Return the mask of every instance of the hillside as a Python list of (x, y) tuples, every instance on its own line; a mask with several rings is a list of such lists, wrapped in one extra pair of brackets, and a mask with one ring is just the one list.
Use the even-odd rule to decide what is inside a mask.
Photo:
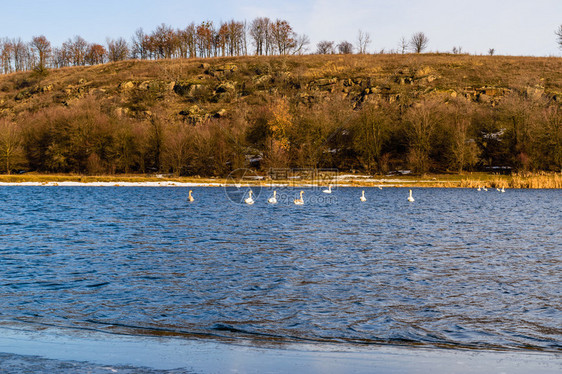
[(560, 171), (562, 164), (562, 58), (407, 54), (403, 55), (322, 55), (139, 61), (134, 60), (93, 66), (63, 68), (42, 73), (32, 72), (0, 75), (0, 111), (2, 171), (33, 170), (48, 172), (109, 173), (161, 171), (185, 175), (225, 175), (237, 167), (252, 167), (264, 174), (270, 167), (331, 168), (379, 173), (399, 169), (410, 169), (416, 172), (453, 171), (499, 167), (528, 170)]

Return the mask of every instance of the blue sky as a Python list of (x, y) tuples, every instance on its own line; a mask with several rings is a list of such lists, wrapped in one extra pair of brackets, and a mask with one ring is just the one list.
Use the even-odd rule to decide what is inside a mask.
[(562, 22), (562, 0), (363, 0), (280, 0), (276, 1), (262, 0), (209, 0), (205, 1), (179, 0), (99, 0), (93, 1), (71, 0), (0, 0), (0, 37), (19, 37), (28, 42), (32, 36), (44, 34), (55, 46), (78, 34), (90, 42), (105, 43), (106, 37), (114, 38), (122, 36), (129, 40), (137, 28), (141, 27), (147, 32), (153, 31), (158, 24), (165, 23), (174, 27), (184, 27), (190, 23), (211, 20), (216, 23), (232, 19), (249, 21), (258, 16), (286, 19), (298, 33), (308, 34), (312, 43), (311, 50), (319, 40), (349, 41), (355, 44), (358, 30), (362, 29), (370, 34), (372, 41), (369, 52), (396, 49), (402, 36), (409, 38), (413, 32), (422, 31), (430, 38), (429, 47), (430, 51), (450, 51), (455, 45), (470, 53), (486, 54), (489, 48), (494, 48), (497, 54), (549, 56), (561, 56), (562, 52), (557, 46), (554, 31)]

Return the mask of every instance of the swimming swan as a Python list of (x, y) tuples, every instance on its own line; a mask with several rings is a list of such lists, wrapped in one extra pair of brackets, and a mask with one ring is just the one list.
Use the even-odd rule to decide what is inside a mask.
[(327, 190), (323, 190), (324, 193), (332, 193), (331, 189), (332, 185), (329, 185), (328, 189)]
[(501, 190), (502, 193), (506, 192), (505, 191), (504, 187), (502, 187)]
[(364, 189), (362, 192), (362, 196), (360, 197), (360, 201), (365, 202), (367, 200), (364, 193)]
[(481, 191), (481, 187), (479, 186), (477, 190), (477, 191)]
[(249, 197), (244, 200), (246, 204), (250, 205), (254, 204), (254, 199), (252, 197), (252, 193), (253, 193), (251, 189), (249, 192)]
[(295, 205), (304, 205), (303, 195), (304, 191), (300, 191), (300, 197), (299, 199), (295, 199), (294, 202)]
[(192, 190), (189, 190), (188, 200), (189, 202), (193, 202), (194, 200), (193, 196), (192, 195)]
[(273, 196), (268, 199), (268, 203), (272, 204), (276, 204), (277, 202), (276, 195), (276, 191), (274, 191), (273, 194)]
[(412, 195), (412, 191), (410, 188), (409, 193), (408, 201), (413, 202), (415, 201)]

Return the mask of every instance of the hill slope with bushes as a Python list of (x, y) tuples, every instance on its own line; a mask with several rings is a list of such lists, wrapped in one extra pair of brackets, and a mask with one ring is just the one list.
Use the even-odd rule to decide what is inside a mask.
[(562, 164), (562, 58), (406, 54), (402, 55), (320, 55), (139, 61), (133, 60), (100, 65), (11, 74), (0, 77), (0, 173), (24, 170), (89, 174), (168, 172), (180, 175), (224, 176), (236, 168), (249, 167), (264, 173), (273, 168), (336, 168), (340, 170), (379, 173), (405, 169), (420, 173), (431, 171), (498, 170), (561, 171)]

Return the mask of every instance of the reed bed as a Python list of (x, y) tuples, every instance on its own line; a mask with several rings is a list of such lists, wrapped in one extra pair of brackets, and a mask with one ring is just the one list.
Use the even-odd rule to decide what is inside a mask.
[(475, 179), (469, 178), (461, 180), (459, 187), (470, 188), (486, 187), (489, 188), (513, 188), (550, 189), (558, 189), (562, 188), (562, 173), (539, 173), (537, 174), (525, 173), (515, 174), (509, 176), (491, 176), (490, 178), (482, 179)]

